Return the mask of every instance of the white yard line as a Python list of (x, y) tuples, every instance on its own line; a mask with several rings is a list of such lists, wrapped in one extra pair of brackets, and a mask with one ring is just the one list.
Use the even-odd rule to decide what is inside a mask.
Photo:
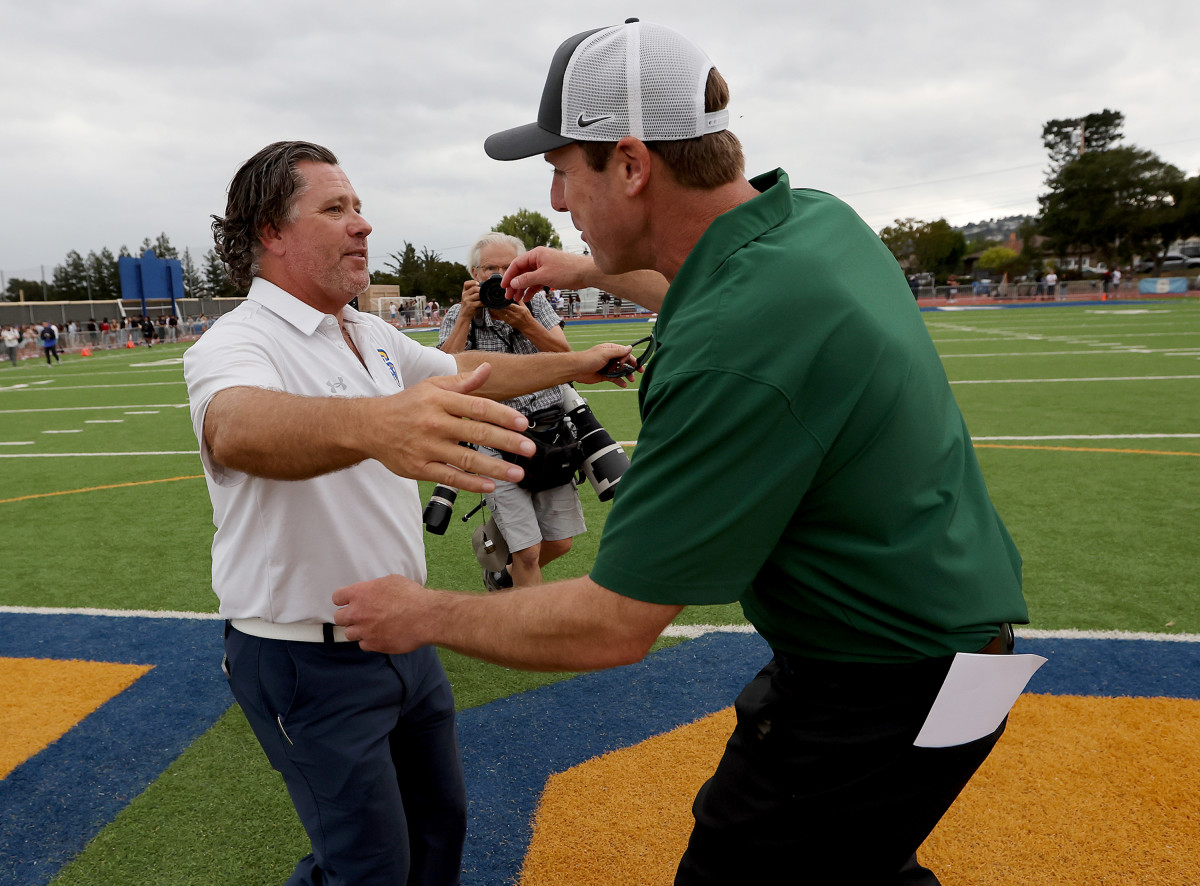
[[(168, 618), (194, 620), (223, 620), (221, 614), (180, 611), (129, 610), (88, 608), (0, 606), (0, 613), (43, 615), (83, 615), (103, 617), (144, 618)], [(1200, 643), (1200, 634), (1163, 634), (1150, 632), (1061, 630), (1043, 630), (1018, 628), (1015, 633), (1020, 638), (1041, 639), (1147, 640), (1154, 641)], [(722, 625), (702, 624), (698, 625), (668, 625), (661, 636), (693, 639), (711, 633), (725, 633), (748, 634), (756, 632), (754, 626), (747, 624)]]

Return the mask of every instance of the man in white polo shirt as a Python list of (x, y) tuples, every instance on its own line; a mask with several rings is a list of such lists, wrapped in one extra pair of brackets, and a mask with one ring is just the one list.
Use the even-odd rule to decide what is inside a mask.
[(225, 649), (230, 686), (272, 764), (281, 773), (312, 843), (312, 853), (299, 862), (288, 884), (457, 884), (465, 822), (465, 801), (450, 685), (431, 646), (401, 656), (363, 652), (333, 624), (332, 590), (349, 583), (399, 572), (423, 583), (426, 574), (416, 478), (488, 493), (498, 480), (520, 480), (520, 468), (458, 445), (461, 441), (530, 455), (524, 416), (476, 395), (499, 399), (571, 380), (596, 383), (605, 364), (628, 354), (629, 347), (606, 344), (581, 352), (524, 356), (470, 353), (452, 355), (416, 344), (380, 318), (347, 307), (368, 286), (367, 237), (371, 230), (352, 186), (328, 149), (301, 141), (270, 144), (243, 165), (230, 185), (225, 217), (214, 221), (216, 248), (237, 286), (250, 288), (246, 301), (212, 326), (184, 357), (191, 411), (214, 511), (213, 586), (227, 621)]

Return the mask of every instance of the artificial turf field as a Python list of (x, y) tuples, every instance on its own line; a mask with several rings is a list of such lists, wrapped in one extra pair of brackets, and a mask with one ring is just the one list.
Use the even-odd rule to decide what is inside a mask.
[[(1000, 746), (921, 854), (948, 884), (1200, 883), (1200, 805), (1194, 789), (1200, 721), (1200, 666), (1195, 541), (1200, 522), (1200, 307), (1193, 299), (937, 311), (924, 314), (970, 428), (995, 502), (1022, 552), (1032, 622), (1020, 645), (1050, 658), (1019, 703)], [(307, 845), (281, 783), (269, 767), (219, 676), (220, 629), (208, 580), (211, 515), (186, 406), (179, 344), (0, 368), (0, 517), (5, 527), (0, 609), (0, 884), (281, 884)], [(458, 702), (472, 812), (463, 883), (666, 883), (687, 833), (689, 801), (728, 732), (725, 707), (768, 655), (757, 636), (727, 630), (689, 639), (682, 627), (639, 666), (584, 676), (523, 674), (445, 654)], [(466, 526), (456, 520), (445, 537), (426, 536), (432, 586), (477, 589), (479, 580)], [(582, 391), (617, 440), (634, 441), (638, 425), (635, 394), (609, 387)], [(608, 509), (586, 487), (582, 493), (591, 531), (546, 572), (550, 580), (587, 571)], [(567, 333), (575, 347), (641, 338), (644, 323), (572, 324)], [(733, 606), (685, 609), (680, 624), (742, 626), (740, 610)], [(456, 517), (474, 505), (460, 495)]]

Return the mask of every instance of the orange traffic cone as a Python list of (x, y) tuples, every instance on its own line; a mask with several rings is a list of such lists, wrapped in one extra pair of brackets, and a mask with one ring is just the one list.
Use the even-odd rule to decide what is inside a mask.
[(131, 349), (136, 347), (135, 343), (132, 341), (127, 341), (126, 343), (126, 347), (127, 349)]
[(90, 348), (83, 348), (80, 353), (80, 356), (84, 357), (88, 357), (92, 355), (92, 352)]

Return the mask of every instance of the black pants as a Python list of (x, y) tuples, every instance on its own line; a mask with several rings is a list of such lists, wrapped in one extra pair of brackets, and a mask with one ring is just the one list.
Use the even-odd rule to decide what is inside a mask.
[(915, 852), (1000, 738), (1004, 723), (990, 736), (961, 746), (935, 749), (912, 746), (953, 659), (931, 659), (913, 664), (883, 665), (782, 659), (777, 655), (740, 694), (736, 702), (737, 723), (715, 775), (700, 789), (693, 807), (696, 824), (676, 877), (677, 886), (758, 882), (848, 886), (883, 884), (937, 884), (936, 877), (916, 863)]

